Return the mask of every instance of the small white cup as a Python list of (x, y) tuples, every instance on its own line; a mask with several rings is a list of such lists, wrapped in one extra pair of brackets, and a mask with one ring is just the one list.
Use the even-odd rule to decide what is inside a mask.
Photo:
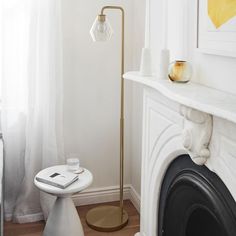
[(67, 166), (69, 171), (75, 172), (79, 171), (80, 167), (80, 162), (78, 158), (68, 158), (67, 161)]

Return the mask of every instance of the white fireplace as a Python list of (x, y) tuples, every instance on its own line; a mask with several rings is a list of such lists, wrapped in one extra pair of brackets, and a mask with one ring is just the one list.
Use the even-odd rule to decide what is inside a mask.
[(198, 165), (204, 165), (218, 176), (227, 187), (235, 201), (236, 199), (236, 96), (216, 90), (192, 83), (184, 84), (175, 84), (167, 80), (157, 80), (151, 77), (141, 77), (138, 72), (130, 72), (124, 75), (125, 79), (140, 83), (144, 85), (143, 94), (143, 115), (142, 166), (141, 215), (141, 223), (140, 236), (156, 236), (158, 229), (158, 212), (160, 192), (163, 179), (168, 168), (175, 159), (180, 156), (186, 154)]

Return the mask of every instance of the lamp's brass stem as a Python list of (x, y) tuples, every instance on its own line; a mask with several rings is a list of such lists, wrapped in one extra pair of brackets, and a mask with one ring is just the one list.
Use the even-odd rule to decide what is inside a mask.
[(122, 18), (121, 47), (121, 89), (120, 94), (121, 92), (120, 98), (121, 102), (120, 107), (120, 207), (108, 206), (94, 208), (87, 213), (86, 220), (87, 224), (92, 228), (99, 231), (104, 231), (106, 232), (118, 230), (124, 227), (128, 222), (128, 216), (127, 212), (123, 208), (123, 199), (124, 177), (124, 80), (123, 76), (124, 72), (124, 40), (125, 32), (124, 28), (125, 16), (123, 8), (118, 6), (104, 6), (101, 10), (100, 16), (101, 20), (105, 20), (105, 16), (104, 11), (108, 9), (120, 10), (122, 14)]
[(124, 10), (122, 7), (116, 6), (104, 6), (101, 11), (101, 15), (104, 15), (104, 11), (107, 9), (109, 9), (120, 10), (122, 14), (122, 21), (121, 44), (121, 96), (120, 119), (120, 206), (123, 211), (123, 196), (124, 176), (124, 81), (123, 77), (124, 71), (124, 39), (125, 35), (124, 28), (125, 17)]

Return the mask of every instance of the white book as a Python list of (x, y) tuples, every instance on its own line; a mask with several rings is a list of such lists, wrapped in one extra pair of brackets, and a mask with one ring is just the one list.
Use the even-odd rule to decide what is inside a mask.
[(67, 188), (67, 187), (73, 183), (78, 180), (78, 175), (67, 171), (60, 171), (54, 172), (56, 171), (50, 171), (52, 172), (43, 173), (45, 174), (40, 173), (36, 176), (36, 180), (43, 183), (57, 187), (63, 189)]

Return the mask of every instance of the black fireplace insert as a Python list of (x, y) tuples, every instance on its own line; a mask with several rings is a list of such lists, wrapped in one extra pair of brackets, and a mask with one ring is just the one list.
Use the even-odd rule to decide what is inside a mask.
[(193, 163), (191, 159), (188, 155), (182, 155), (176, 159), (169, 167), (163, 180), (160, 196), (158, 216), (158, 236), (236, 236), (236, 204), (228, 189), (219, 177), (204, 166), (199, 166)]

